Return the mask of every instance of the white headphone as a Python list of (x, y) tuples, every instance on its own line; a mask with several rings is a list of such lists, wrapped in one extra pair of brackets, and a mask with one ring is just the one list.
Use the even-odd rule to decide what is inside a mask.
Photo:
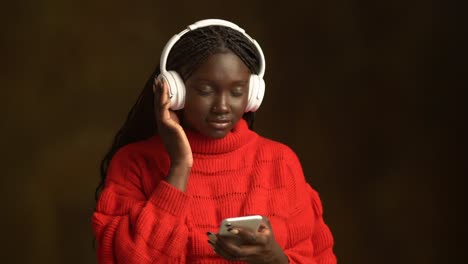
[(265, 93), (265, 83), (263, 79), (265, 71), (265, 59), (261, 48), (258, 43), (245, 32), (246, 31), (233, 23), (225, 20), (217, 19), (207, 19), (205, 20), (197, 21), (178, 34), (174, 35), (167, 43), (164, 48), (160, 60), (160, 74), (157, 78), (163, 78), (168, 85), (169, 89), (169, 95), (171, 102), (171, 110), (178, 110), (184, 108), (186, 93), (184, 82), (178, 73), (174, 71), (166, 71), (166, 65), (167, 59), (172, 48), (175, 44), (182, 36), (190, 31), (200, 28), (210, 26), (225, 26), (240, 32), (241, 33), (254, 44), (260, 55), (260, 67), (259, 74), (251, 74), (249, 83), (248, 103), (244, 112), (255, 112), (261, 104)]

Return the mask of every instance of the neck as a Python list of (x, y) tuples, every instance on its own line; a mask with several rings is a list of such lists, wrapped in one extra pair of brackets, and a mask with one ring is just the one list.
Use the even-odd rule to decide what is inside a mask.
[(187, 130), (186, 133), (190, 143), (193, 153), (198, 154), (220, 154), (230, 152), (235, 150), (252, 140), (258, 135), (249, 129), (245, 120), (241, 119), (231, 131), (224, 137), (219, 139), (215, 139), (207, 137), (202, 135), (197, 132), (191, 130)]

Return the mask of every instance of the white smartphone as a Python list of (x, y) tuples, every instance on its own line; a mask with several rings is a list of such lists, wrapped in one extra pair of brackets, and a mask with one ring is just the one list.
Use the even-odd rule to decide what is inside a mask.
[(240, 227), (249, 229), (253, 231), (257, 231), (262, 221), (262, 216), (258, 215), (253, 215), (249, 216), (245, 216), (239, 217), (227, 218), (223, 220), (219, 229), (219, 234), (222, 235), (228, 236), (232, 236), (233, 234), (228, 231), (227, 232), (228, 228), (233, 227)]

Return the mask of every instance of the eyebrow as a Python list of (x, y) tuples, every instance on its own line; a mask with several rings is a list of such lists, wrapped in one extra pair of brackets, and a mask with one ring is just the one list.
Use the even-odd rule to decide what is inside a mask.
[(241, 80), (239, 81), (234, 81), (233, 83), (237, 85), (246, 85), (250, 82), (248, 81)]
[[(192, 80), (193, 82), (202, 83), (209, 83), (216, 82), (216, 80), (207, 79), (203, 78), (196, 78)], [(239, 85), (247, 85), (249, 82), (249, 80), (236, 80), (232, 82), (232, 84)]]

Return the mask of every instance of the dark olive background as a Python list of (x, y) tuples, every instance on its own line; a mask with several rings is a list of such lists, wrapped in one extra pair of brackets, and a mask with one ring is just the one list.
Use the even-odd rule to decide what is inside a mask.
[(414, 0), (377, 1), (363, 0), (341, 1), (148, 1), (31, 0), (2, 2), (0, 16), (2, 28), (1, 99), (2, 194), (3, 200), (1, 247), (1, 263), (96, 263), (90, 219), (94, 206), (93, 191), (99, 180), (98, 165), (111, 140), (159, 59), (160, 51), (170, 37), (194, 21), (206, 18), (224, 18), (239, 24), (262, 45), (267, 61), (265, 100), (257, 115), (256, 127), (259, 134), (288, 144), (296, 151), (302, 162), (307, 179), (321, 195), (325, 210), (325, 218), (335, 237), (335, 251), (341, 263), (455, 263), (466, 244), (462, 205), (467, 156), (462, 144), (466, 142), (466, 132), (462, 131), (466, 119), (462, 80), (466, 77), (466, 23), (462, 19), (462, 8), (449, 2)]

